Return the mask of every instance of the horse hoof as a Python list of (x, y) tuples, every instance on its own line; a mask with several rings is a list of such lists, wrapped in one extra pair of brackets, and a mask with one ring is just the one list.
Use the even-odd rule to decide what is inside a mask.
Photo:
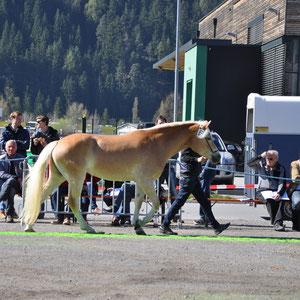
[(97, 232), (91, 227), (90, 227), (87, 229), (87, 233), (94, 234)]
[(27, 225), (24, 230), (24, 232), (35, 232), (32, 227), (33, 226), (29, 226)]
[(134, 222), (134, 228), (136, 232), (138, 229), (142, 227), (142, 224), (141, 220), (136, 220), (135, 224)]
[(135, 230), (136, 234), (139, 235), (146, 235), (146, 234), (142, 228), (141, 227), (136, 229)]

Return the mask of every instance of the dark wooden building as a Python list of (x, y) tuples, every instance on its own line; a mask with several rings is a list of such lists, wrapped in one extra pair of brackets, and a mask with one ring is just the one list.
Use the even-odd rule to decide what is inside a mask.
[[(300, 95), (299, 69), (300, 45), (300, 0), (226, 0), (199, 21), (198, 38), (180, 47), (179, 68), (184, 71), (184, 91), (183, 120), (213, 119), (213, 129), (219, 132), (224, 139), (240, 142), (245, 138), (245, 126), (247, 97), (249, 93), (256, 92), (265, 95)], [(175, 70), (175, 51), (152, 66), (162, 70)]]
[(230, 39), (233, 44), (249, 44), (261, 46), (262, 69), (261, 87), (263, 95), (300, 95), (299, 74), (299, 66), (300, 20), (300, 0), (229, 0), (224, 2), (206, 16), (199, 21), (199, 38), (210, 39)]

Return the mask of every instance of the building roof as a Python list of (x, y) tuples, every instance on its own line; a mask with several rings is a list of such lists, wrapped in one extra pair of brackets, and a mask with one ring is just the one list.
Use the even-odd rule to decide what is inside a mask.
[[(179, 71), (184, 71), (184, 60), (185, 52), (186, 52), (197, 45), (217, 46), (226, 45), (232, 45), (231, 40), (211, 39), (193, 39), (188, 42), (179, 48), (179, 61), (178, 65)], [(167, 70), (175, 70), (176, 51), (174, 51), (154, 64), (153, 67), (154, 69)]]

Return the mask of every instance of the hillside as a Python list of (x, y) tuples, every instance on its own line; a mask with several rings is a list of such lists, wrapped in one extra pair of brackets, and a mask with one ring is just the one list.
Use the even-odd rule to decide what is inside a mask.
[[(173, 91), (173, 73), (153, 70), (151, 65), (175, 49), (176, 0), (57, 0), (0, 0), (0, 28), (1, 32), (0, 49), (0, 104), (4, 109), (4, 117), (14, 109), (35, 114), (44, 113), (53, 114), (55, 118), (63, 116), (68, 106), (74, 102), (83, 103), (91, 113), (97, 110), (101, 115), (106, 107), (109, 115), (116, 119), (130, 119), (135, 98), (138, 98), (138, 116), (143, 120), (151, 120), (162, 99)], [(196, 36), (197, 21), (221, 1), (197, 0), (181, 0), (181, 45)]]

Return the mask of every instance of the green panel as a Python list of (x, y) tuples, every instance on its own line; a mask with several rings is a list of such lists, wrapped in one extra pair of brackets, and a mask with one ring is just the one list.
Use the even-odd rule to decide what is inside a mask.
[(197, 63), (196, 82), (195, 86), (196, 88), (194, 102), (195, 109), (194, 114), (194, 120), (204, 120), (205, 118), (205, 112), (206, 90), (206, 86), (207, 64), (207, 46), (199, 45), (197, 47)]
[(203, 120), (205, 116), (205, 108), (206, 86), (206, 76), (207, 54), (207, 46), (199, 45), (192, 48), (185, 53), (184, 80), (184, 87), (183, 110), (183, 121), (190, 120)]
[(183, 121), (189, 120), (193, 119), (194, 109), (194, 105), (193, 103), (196, 78), (196, 59), (197, 55), (196, 46), (185, 53), (184, 77), (184, 87), (183, 108)]

